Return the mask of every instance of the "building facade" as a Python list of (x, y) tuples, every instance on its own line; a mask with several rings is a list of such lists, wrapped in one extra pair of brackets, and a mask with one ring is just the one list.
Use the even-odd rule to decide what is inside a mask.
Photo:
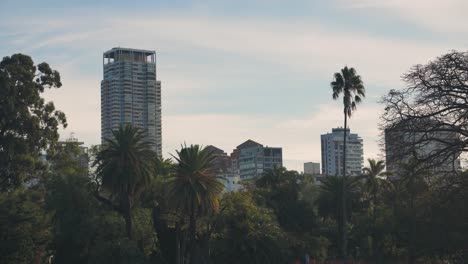
[(206, 150), (212, 154), (214, 158), (212, 162), (212, 167), (215, 172), (216, 176), (220, 178), (220, 180), (225, 186), (224, 192), (236, 191), (242, 188), (239, 175), (235, 173), (237, 171), (233, 169), (232, 164), (231, 157), (226, 154), (223, 150), (211, 145), (207, 145)]
[[(433, 125), (430, 120), (423, 120), (419, 123), (415, 122), (411, 122), (404, 124), (400, 123), (391, 129), (385, 129), (385, 143), (386, 165), (388, 171), (391, 171), (394, 177), (399, 177), (401, 164), (409, 162), (413, 157), (421, 160), (429, 159), (423, 163), (424, 167), (437, 174), (449, 173), (461, 170), (460, 153), (452, 154), (448, 154), (443, 151), (452, 144), (456, 144), (458, 137), (456, 133), (449, 130), (431, 131), (431, 125)], [(424, 130), (427, 125), (427, 131), (423, 132)]]
[(236, 148), (231, 155), (232, 165), (234, 172), (238, 174), (241, 180), (248, 180), (260, 177), (266, 170), (272, 169), (283, 166), (282, 159), (282, 148), (274, 147), (264, 147), (263, 145), (251, 140), (247, 140)]
[(320, 163), (314, 162), (308, 162), (304, 163), (304, 174), (311, 175), (319, 175), (320, 173)]
[[(322, 169), (322, 174), (325, 176), (343, 176), (343, 145), (345, 129), (341, 128), (333, 128), (331, 133), (321, 135), (321, 147)], [(346, 131), (347, 138), (346, 139), (346, 176), (354, 176), (362, 174), (363, 162), (363, 140), (356, 134), (350, 133), (349, 127)]]
[(113, 48), (103, 54), (103, 79), (101, 82), (101, 140), (103, 144), (106, 138), (112, 138), (112, 131), (116, 129), (122, 124), (130, 124), (143, 130), (147, 141), (151, 144), (154, 151), (161, 157), (162, 151), (161, 103), (161, 82), (157, 80), (156, 69), (156, 55), (155, 51), (125, 48)]

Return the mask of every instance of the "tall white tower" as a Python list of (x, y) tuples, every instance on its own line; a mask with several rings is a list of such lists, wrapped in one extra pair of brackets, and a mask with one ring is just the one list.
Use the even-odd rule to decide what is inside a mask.
[(155, 152), (161, 157), (162, 151), (161, 110), (161, 82), (156, 79), (156, 55), (155, 51), (125, 48), (113, 48), (103, 54), (103, 79), (101, 82), (101, 140), (103, 144), (105, 138), (112, 138), (112, 131), (118, 128), (120, 124), (131, 124), (144, 130), (148, 142), (150, 142)]
[[(341, 128), (333, 128), (331, 133), (321, 135), (322, 173), (325, 176), (343, 176), (343, 142), (345, 129)], [(345, 130), (347, 135), (346, 146), (346, 176), (354, 176), (362, 174), (363, 162), (363, 140), (356, 134), (351, 134), (349, 128)]]

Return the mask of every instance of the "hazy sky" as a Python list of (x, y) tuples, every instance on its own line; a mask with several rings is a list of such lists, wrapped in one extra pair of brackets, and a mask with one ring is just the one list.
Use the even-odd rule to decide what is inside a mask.
[(378, 157), (380, 132), (378, 128), (379, 116), (383, 107), (377, 102), (388, 90), (403, 87), (400, 76), (415, 64), (424, 63), (452, 49), (465, 50), (468, 45), (468, 0), (429, 1), (425, 0), (374, 0), (286, 1), (268, 0), (230, 1), (217, 0), (199, 1), (170, 0), (146, 1), (58, 1), (44, 0), (38, 1), (0, 0), (0, 55), (5, 56), (20, 52), (32, 56), (36, 63), (45, 61), (62, 74), (63, 88), (46, 92), (45, 96), (67, 115), (69, 127), (60, 134), (66, 138), (72, 132), (88, 145), (100, 143), (100, 82), (102, 78), (102, 52), (117, 46), (157, 50), (157, 78), (162, 81), (163, 110), (163, 154), (167, 157), (184, 142), (218, 146), (229, 153), (248, 138), (269, 146), (281, 146), (286, 167), (302, 171), (302, 161), (320, 161), (320, 134), (330, 132), (332, 127), (342, 126), (341, 101), (332, 101), (330, 85), (333, 73), (346, 65), (354, 67), (364, 80), (368, 95), (350, 121), (351, 130), (364, 138), (364, 157)]

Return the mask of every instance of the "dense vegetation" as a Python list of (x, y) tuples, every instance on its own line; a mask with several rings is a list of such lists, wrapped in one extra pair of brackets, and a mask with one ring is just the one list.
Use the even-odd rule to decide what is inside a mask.
[[(319, 183), (312, 177), (282, 168), (269, 171), (237, 192), (223, 193), (223, 187), (212, 167), (214, 156), (200, 145), (182, 145), (171, 160), (158, 158), (143, 140), (142, 132), (132, 126), (121, 126), (102, 148), (91, 148), (91, 169), (82, 167), (75, 158), (79, 151), (76, 143), (58, 144), (58, 127), (66, 124), (65, 115), (39, 96), (46, 88), (61, 87), (60, 75), (45, 63), (35, 66), (30, 57), (20, 54), (3, 58), (0, 67), (0, 263), (293, 263), (307, 255), (312, 259), (323, 261), (344, 257), (375, 263), (459, 263), (468, 258), (468, 172), (438, 175), (414, 158), (401, 165), (397, 176), (385, 171), (384, 161), (368, 160), (361, 177), (326, 177)], [(47, 153), (47, 163), (39, 158)], [(346, 234), (346, 242), (343, 250), (343, 234)]]

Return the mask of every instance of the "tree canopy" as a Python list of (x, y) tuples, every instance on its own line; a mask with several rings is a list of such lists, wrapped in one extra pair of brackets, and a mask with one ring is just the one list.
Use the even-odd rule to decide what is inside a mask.
[(56, 144), (59, 137), (58, 130), (60, 125), (67, 126), (65, 114), (57, 110), (52, 102), (45, 102), (41, 95), (47, 88), (58, 88), (62, 86), (60, 75), (57, 71), (51, 69), (47, 63), (34, 64), (30, 56), (20, 54), (15, 54), (10, 57), (4, 57), (0, 64), (0, 190), (7, 190), (18, 186), (38, 175), (44, 165), (39, 160), (40, 155)]

